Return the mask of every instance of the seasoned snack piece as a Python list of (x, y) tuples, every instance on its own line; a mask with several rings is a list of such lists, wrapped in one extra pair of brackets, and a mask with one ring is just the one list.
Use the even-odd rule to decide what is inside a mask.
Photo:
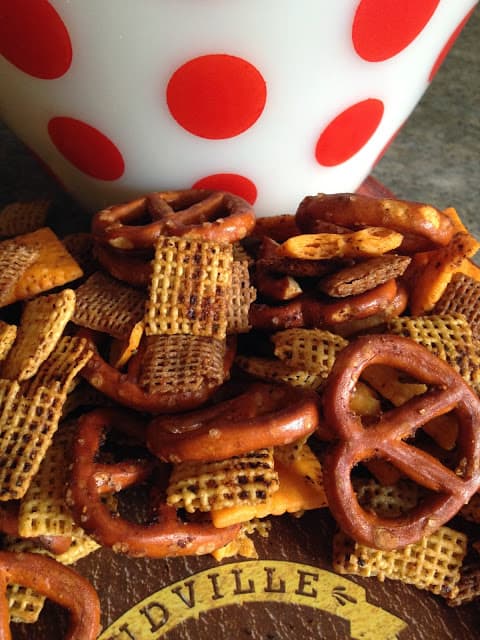
[[(476, 427), (480, 418), (480, 400), (457, 372), (447, 364), (413, 341), (399, 336), (381, 334), (361, 337), (350, 343), (337, 357), (323, 394), (324, 420), (335, 430), (338, 440), (327, 452), (323, 461), (326, 496), (333, 515), (343, 530), (358, 542), (379, 549), (389, 550), (408, 545), (433, 532), (455, 515), (480, 486), (480, 470), (478, 466), (478, 453), (480, 449), (480, 433)], [(352, 487), (351, 470), (356, 464), (372, 458), (386, 459), (408, 477), (431, 492), (410, 514), (393, 519), (381, 517), (365, 511), (359, 504)], [(385, 364), (392, 366), (429, 385), (429, 390), (420, 396), (416, 396), (400, 407), (384, 412), (378, 422), (365, 428), (360, 417), (350, 411), (351, 396), (362, 371), (372, 364)], [(453, 469), (446, 466), (437, 458), (406, 440), (431, 419), (450, 412), (455, 411), (459, 427), (458, 444)]]
[(348, 343), (345, 339), (328, 331), (317, 329), (298, 329), (280, 331), (274, 334), (271, 339), (275, 347), (273, 354), (293, 368), (302, 369), (326, 379), (332, 367), (337, 355)]
[(411, 261), (411, 257), (396, 255), (385, 255), (358, 262), (350, 267), (346, 267), (337, 271), (333, 274), (322, 278), (318, 284), (318, 288), (326, 294), (336, 297), (342, 297), (359, 294), (369, 290), (384, 282), (402, 275)]
[(23, 623), (27, 623), (31, 624), (37, 621), (42, 610), (46, 599), (45, 596), (41, 595), (32, 589), (18, 584), (8, 585), (6, 593), (9, 611), (12, 622)]
[(328, 260), (338, 258), (358, 258), (381, 255), (399, 247), (403, 239), (402, 234), (383, 227), (368, 227), (357, 231), (348, 233), (336, 234), (323, 233), (317, 234), (304, 234), (290, 238), (281, 245), (279, 252), (283, 255), (294, 258), (299, 258), (307, 260)]
[(26, 248), (28, 250), (36, 252), (37, 256), (25, 270), (8, 295), (2, 299), (2, 306), (31, 297), (57, 287), (64, 285), (81, 277), (83, 273), (80, 267), (66, 249), (62, 243), (51, 229), (44, 227), (32, 233), (15, 237), (0, 243), (0, 256), (5, 248), (10, 246)]
[(293, 459), (281, 454), (276, 447), (274, 454), (275, 466), (278, 473), (279, 488), (268, 497), (265, 502), (252, 505), (239, 504), (235, 506), (212, 510), (211, 515), (213, 523), (218, 527), (229, 526), (256, 518), (264, 518), (270, 515), (282, 515), (286, 513), (299, 514), (307, 510), (322, 508), (327, 506), (323, 485), (322, 467), (318, 459), (308, 445), (303, 445)]
[(226, 336), (228, 317), (227, 310), (231, 293), (233, 255), (231, 245), (192, 239), (161, 236), (157, 242), (149, 298), (146, 305), (145, 316), (145, 328), (147, 335), (158, 334), (182, 334), (206, 336), (222, 339)]
[(99, 270), (99, 266), (94, 254), (94, 243), (92, 234), (85, 232), (76, 232), (65, 235), (62, 239), (62, 243), (73, 258), (74, 258), (81, 268), (85, 276), (88, 276)]
[(11, 237), (29, 233), (45, 226), (48, 210), (51, 205), (51, 201), (46, 199), (27, 202), (14, 202), (7, 205), (0, 210), (0, 237)]
[(480, 283), (472, 278), (462, 273), (458, 273), (453, 275), (443, 294), (436, 304), (432, 311), (433, 315), (445, 315), (460, 313), (464, 315), (471, 329), (473, 337), (478, 340), (480, 337)]
[(332, 301), (325, 301), (311, 295), (305, 294), (285, 304), (272, 305), (253, 303), (250, 308), (250, 321), (253, 328), (265, 331), (274, 331), (299, 327), (316, 328), (327, 328), (335, 332), (337, 325), (342, 326), (351, 321), (363, 320), (381, 313), (398, 303), (399, 289), (396, 281), (392, 279), (371, 290), (358, 295)]
[[(212, 396), (219, 386), (218, 379), (225, 380), (230, 370), (235, 354), (235, 340), (219, 341), (195, 336), (147, 336), (135, 355), (129, 360), (127, 372), (125, 373), (108, 364), (96, 350), (94, 332), (82, 329), (81, 335), (87, 339), (93, 351), (93, 355), (82, 370), (81, 375), (96, 389), (115, 402), (139, 411), (153, 413), (172, 413), (190, 410), (204, 403)], [(151, 385), (151, 394), (139, 385), (139, 381), (144, 355), (144, 345), (150, 341), (151, 345), (151, 369), (146, 369), (143, 379), (143, 384)], [(176, 371), (176, 380), (161, 379), (155, 372), (155, 352), (159, 356), (169, 373)], [(194, 370), (190, 370), (190, 387), (186, 387), (182, 378), (186, 372), (181, 366), (187, 367), (185, 359), (188, 353), (194, 356)], [(198, 364), (200, 353), (207, 356), (211, 366), (205, 368), (205, 361), (200, 377)], [(166, 361), (160, 349), (154, 347), (161, 344), (161, 340), (174, 359)], [(219, 369), (215, 368), (215, 361), (221, 348), (223, 355), (223, 367)], [(171, 384), (172, 380), (176, 385), (174, 389)]]
[(419, 253), (414, 256), (407, 274), (412, 283), (410, 289), (410, 300), (409, 304), (412, 315), (421, 315), (431, 311), (443, 294), (454, 274), (464, 272), (469, 263), (468, 259), (475, 255), (480, 247), (480, 242), (468, 233), (457, 233), (447, 246), (425, 253)]
[(407, 480), (401, 480), (393, 485), (386, 485), (378, 483), (375, 479), (355, 478), (353, 482), (359, 504), (366, 510), (370, 510), (385, 518), (395, 518), (412, 510), (418, 504), (420, 497), (419, 486)]
[(58, 387), (59, 393), (63, 394), (63, 403), (67, 395), (71, 390), (74, 380), (93, 355), (92, 349), (88, 340), (73, 336), (63, 336), (58, 342), (49, 357), (43, 362), (35, 376), (28, 380), (22, 383), (21, 388), (23, 393), (28, 396), (33, 396), (40, 387)]
[(143, 320), (135, 324), (126, 338), (120, 339), (111, 339), (108, 359), (110, 364), (117, 369), (122, 369), (130, 359), (138, 351), (144, 332), (144, 327)]
[(246, 558), (257, 559), (259, 557), (253, 541), (249, 536), (256, 533), (262, 537), (267, 538), (269, 534), (270, 527), (270, 523), (256, 518), (242, 524), (239, 532), (234, 540), (223, 547), (212, 552), (212, 555), (218, 563), (227, 558), (237, 556), (242, 556)]
[(55, 434), (51, 445), (45, 455), (35, 476), (20, 503), (19, 516), (19, 536), (29, 538), (42, 535), (65, 536), (71, 536), (74, 526), (73, 519), (65, 501), (65, 489), (68, 477), (68, 468), (66, 463), (68, 455), (75, 433), (75, 424), (60, 426)]
[[(287, 275), (294, 277), (319, 277), (332, 272), (338, 265), (336, 261), (314, 260), (304, 260), (300, 258), (293, 258), (281, 254), (281, 245), (270, 237), (263, 237), (259, 251), (255, 263), (258, 270), (263, 270), (270, 273)], [(291, 235), (282, 240), (286, 241)]]
[(269, 382), (280, 382), (287, 383), (295, 387), (303, 387), (315, 390), (319, 389), (324, 383), (323, 377), (304, 370), (292, 368), (289, 364), (278, 359), (255, 356), (246, 356), (238, 355), (235, 360), (237, 366), (254, 377)]
[(67, 324), (72, 317), (75, 306), (75, 292), (71, 289), (64, 289), (58, 293), (41, 296), (27, 302), (24, 306), (16, 339), (1, 369), (2, 377), (12, 380), (16, 379), (21, 382), (34, 376), (43, 362), (45, 361), (55, 348)]
[(27, 396), (22, 393), (18, 382), (12, 381), (0, 380), (0, 500), (5, 501), (23, 497), (37, 471), (58, 426), (65, 394), (60, 392), (58, 383), (49, 387), (38, 387), (33, 395)]
[(317, 426), (319, 419), (317, 394), (311, 390), (296, 388), (286, 385), (273, 385), (258, 382), (248, 385), (246, 390), (233, 398), (193, 412), (172, 416), (160, 416), (152, 420), (147, 427), (147, 444), (153, 454), (165, 461), (178, 462), (188, 460), (195, 461), (213, 461), (228, 458), (262, 448), (287, 444), (311, 434)]
[(39, 254), (38, 250), (33, 247), (28, 247), (19, 245), (13, 241), (0, 242), (0, 307), (3, 307), (15, 301), (15, 288), (24, 273), (37, 259)]
[(447, 604), (452, 607), (460, 606), (476, 600), (480, 597), (480, 564), (470, 564), (466, 565), (461, 568), (460, 579), (458, 583), (458, 591), (456, 596), (447, 600)]
[(416, 247), (421, 247), (420, 240), (426, 240), (432, 246), (445, 245), (449, 243), (453, 236), (454, 226), (449, 217), (441, 211), (432, 206), (415, 202), (404, 201), (391, 198), (378, 198), (357, 194), (345, 193), (340, 194), (308, 196), (301, 202), (297, 210), (295, 219), (297, 224), (303, 232), (309, 233), (313, 231), (315, 223), (318, 219), (352, 228), (371, 226), (380, 226), (395, 230), (403, 234), (410, 234), (416, 237)]
[(396, 335), (400, 335), (410, 338), (427, 349), (446, 362), (462, 376), (476, 391), (480, 391), (480, 350), (479, 343), (473, 340), (471, 329), (463, 314), (453, 313), (445, 315), (431, 315), (414, 317), (404, 316), (391, 319), (387, 324), (388, 332)]
[(139, 255), (135, 252), (129, 251), (117, 250), (111, 247), (94, 242), (94, 254), (95, 258), (105, 271), (116, 279), (125, 283), (141, 289), (146, 289), (150, 283), (152, 272), (152, 260), (153, 256), (150, 251), (145, 255)]
[[(243, 199), (230, 193), (191, 189), (179, 191), (156, 192), (125, 204), (115, 205), (100, 211), (93, 217), (92, 232), (96, 239), (118, 249), (135, 249), (153, 246), (161, 235), (181, 236), (222, 243), (231, 243), (244, 238), (254, 227), (255, 217), (252, 207)], [(137, 224), (150, 215), (152, 222), (145, 224)]]
[(225, 342), (211, 338), (200, 336), (187, 336), (181, 335), (155, 335), (147, 336), (140, 351), (139, 364), (138, 384), (148, 395), (159, 394), (168, 394), (195, 393), (206, 385), (214, 387), (220, 386), (225, 380), (224, 362), (225, 358)]
[(476, 523), (480, 523), (480, 493), (476, 492), (470, 499), (468, 503), (463, 506), (459, 513), (465, 519)]
[(436, 532), (424, 537), (420, 540), (401, 549), (382, 551), (355, 542), (341, 531), (334, 535), (333, 561), (334, 570), (341, 574), (351, 574), (367, 577), (374, 576), (382, 583), (386, 578), (411, 584), (420, 589), (424, 589), (448, 599), (455, 598), (459, 591), (460, 572), (467, 545), (466, 535), (446, 527), (440, 527)]
[(267, 448), (219, 461), (207, 462), (184, 462), (174, 466), (167, 490), (167, 504), (176, 508), (182, 508), (191, 513), (197, 510), (206, 511), (239, 505), (251, 505), (265, 502), (278, 488), (278, 474), (274, 469), (273, 448)]
[(17, 326), (12, 324), (7, 323), (0, 319), (0, 362), (4, 361), (13, 345), (17, 334)]
[(175, 509), (163, 502), (159, 504), (157, 499), (154, 505), (155, 523), (139, 524), (127, 521), (117, 514), (112, 514), (102, 498), (107, 492), (114, 493), (116, 482), (111, 486), (102, 480), (111, 473), (115, 473), (119, 463), (109, 464), (99, 462), (98, 456), (100, 446), (106, 432), (113, 427), (132, 433), (132, 420), (134, 429), (141, 432), (142, 428), (139, 418), (120, 410), (104, 409), (85, 414), (80, 418), (78, 436), (75, 444), (68, 500), (77, 522), (81, 522), (86, 532), (103, 545), (111, 547), (114, 551), (136, 556), (161, 557), (211, 553), (215, 549), (225, 545), (233, 539), (238, 532), (238, 527), (232, 527), (220, 530), (215, 528), (210, 522), (194, 523), (181, 522), (177, 517)]
[[(69, 610), (71, 616), (68, 634), (69, 640), (96, 640), (100, 630), (100, 605), (98, 596), (92, 585), (75, 571), (49, 558), (37, 554), (17, 553), (2, 551), (0, 555), (0, 574), (4, 590), (2, 598), (6, 599), (5, 589), (8, 584), (19, 584), (31, 588)], [(6, 639), (10, 637), (9, 623), (8, 616), (4, 614), (0, 624), (0, 635)], [(1, 608), (5, 613), (6, 601)]]
[(249, 319), (249, 312), (250, 306), (256, 297), (256, 291), (254, 287), (250, 285), (250, 280), (248, 266), (248, 262), (245, 260), (240, 261), (234, 260), (232, 266), (232, 275), (230, 299), (227, 309), (227, 334), (235, 334), (248, 332), (250, 328)]
[(293, 236), (301, 233), (295, 222), (295, 216), (292, 214), (280, 214), (278, 215), (257, 218), (251, 236), (257, 238), (262, 238), (266, 236), (278, 242), (282, 242)]
[(72, 320), (77, 325), (105, 333), (119, 339), (127, 339), (135, 324), (143, 319), (146, 297), (144, 293), (117, 281), (103, 272), (98, 271), (89, 277), (87, 281), (76, 290), (76, 304)]

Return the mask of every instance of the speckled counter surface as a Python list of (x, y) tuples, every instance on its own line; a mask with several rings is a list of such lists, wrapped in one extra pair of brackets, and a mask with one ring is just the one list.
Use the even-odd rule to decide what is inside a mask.
[[(417, 200), (434, 204), (440, 207), (455, 206), (473, 233), (480, 237), (480, 216), (477, 211), (480, 194), (480, 9), (477, 8), (469, 22), (462, 32), (424, 97), (372, 173), (401, 198)], [(57, 207), (68, 207), (70, 212), (76, 212), (77, 208), (33, 158), (21, 142), (0, 123), (0, 205), (20, 196), (34, 196), (46, 191), (53, 192)]]

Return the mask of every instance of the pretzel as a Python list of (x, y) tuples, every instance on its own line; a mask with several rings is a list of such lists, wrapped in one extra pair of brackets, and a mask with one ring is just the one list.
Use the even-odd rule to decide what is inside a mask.
[[(126, 374), (111, 365), (102, 357), (95, 346), (99, 336), (87, 329), (81, 329), (77, 335), (87, 338), (91, 342), (94, 353), (81, 372), (82, 377), (89, 382), (92, 386), (120, 404), (136, 410), (148, 412), (152, 414), (190, 410), (204, 403), (216, 390), (219, 385), (217, 381), (205, 380), (203, 384), (195, 390), (178, 391), (174, 393), (160, 391), (150, 393), (141, 387), (138, 381), (138, 376), (143, 353), (142, 343), (136, 354), (130, 358)], [(227, 339), (223, 367), (224, 377), (229, 372), (235, 355), (235, 339)]]
[[(433, 532), (457, 513), (480, 486), (480, 434), (478, 427), (480, 416), (480, 401), (463, 379), (447, 364), (410, 339), (397, 336), (377, 334), (358, 338), (347, 346), (338, 356), (326, 385), (323, 397), (324, 419), (337, 433), (338, 441), (328, 452), (324, 461), (325, 490), (330, 509), (342, 529), (356, 541), (372, 547), (387, 550), (403, 547)], [(358, 462), (370, 459), (386, 459), (418, 484), (434, 492), (406, 516), (393, 519), (386, 518), (364, 511), (356, 499), (352, 485), (351, 470)], [(350, 399), (363, 370), (372, 364), (388, 364), (434, 387), (422, 395), (413, 397), (403, 405), (386, 412), (376, 424), (364, 428), (360, 418), (349, 409)], [(458, 418), (458, 449), (457, 468), (452, 471), (431, 455), (403, 441), (430, 420), (451, 411), (455, 411)]]
[(277, 385), (258, 382), (251, 384), (246, 390), (233, 398), (199, 410), (177, 416), (159, 416), (150, 422), (147, 429), (147, 446), (160, 459), (177, 463), (188, 460), (212, 461), (225, 459), (259, 449), (288, 444), (312, 433), (317, 427), (319, 419), (317, 394), (311, 390), (295, 388), (288, 385)]
[(136, 557), (148, 556), (154, 558), (205, 554), (230, 542), (237, 535), (238, 527), (231, 527), (219, 530), (209, 522), (197, 523), (181, 522), (177, 517), (175, 508), (169, 506), (164, 502), (155, 506), (155, 522), (146, 524), (131, 522), (116, 514), (112, 514), (102, 499), (108, 489), (115, 490), (115, 486), (106, 485), (103, 481), (109, 474), (110, 468), (115, 476), (117, 470), (116, 466), (97, 462), (100, 447), (105, 434), (111, 428), (131, 430), (132, 420), (139, 421), (121, 410), (109, 409), (98, 409), (82, 416), (79, 421), (79, 428), (74, 450), (71, 478), (67, 499), (74, 515), (85, 531), (101, 544), (110, 547), (116, 552), (121, 552)]
[(0, 576), (3, 594), (0, 601), (0, 640), (11, 640), (7, 598), (5, 592), (8, 584), (18, 584), (29, 587), (70, 611), (71, 618), (69, 628), (65, 637), (69, 640), (95, 640), (100, 632), (100, 605), (98, 596), (95, 590), (88, 580), (73, 570), (48, 557), (34, 553), (19, 553), (4, 551), (0, 551)]
[(358, 295), (327, 301), (307, 294), (300, 296), (284, 305), (271, 306), (263, 303), (253, 303), (250, 307), (250, 323), (253, 328), (268, 331), (300, 327), (334, 327), (338, 324), (352, 320), (365, 318), (382, 312), (394, 302), (398, 293), (398, 287), (394, 278), (385, 283)]
[[(159, 192), (153, 193), (128, 203), (111, 206), (96, 213), (92, 222), (92, 232), (95, 239), (116, 249), (141, 249), (154, 246), (156, 240), (160, 235), (187, 236), (199, 239), (220, 242), (235, 242), (245, 237), (255, 226), (255, 216), (251, 205), (241, 198), (228, 192), (188, 189), (186, 190)], [(142, 224), (148, 216), (152, 221)]]
[(452, 238), (455, 230), (454, 225), (449, 216), (432, 206), (415, 202), (399, 200), (388, 198), (379, 199), (365, 195), (345, 193), (340, 194), (308, 196), (301, 202), (297, 210), (295, 218), (298, 227), (305, 233), (315, 233), (315, 223), (319, 219), (351, 228), (374, 226), (388, 228), (417, 238), (416, 250), (424, 250), (425, 246), (435, 247), (447, 245)]
[(133, 286), (141, 288), (147, 288), (150, 282), (152, 273), (152, 263), (153, 255), (140, 255), (136, 252), (120, 250), (96, 242), (94, 246), (94, 253), (96, 258), (99, 263), (109, 274), (115, 278)]

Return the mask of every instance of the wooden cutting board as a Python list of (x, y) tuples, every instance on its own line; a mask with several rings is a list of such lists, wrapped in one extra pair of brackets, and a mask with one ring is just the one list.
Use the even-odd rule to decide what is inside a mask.
[[(449, 608), (443, 599), (402, 583), (337, 575), (332, 571), (331, 556), (332, 539), (336, 526), (327, 508), (308, 513), (299, 519), (288, 516), (271, 518), (272, 528), (268, 538), (254, 537), (259, 559), (247, 560), (237, 557), (218, 563), (211, 556), (157, 560), (129, 558), (103, 548), (77, 563), (76, 569), (91, 581), (100, 594), (103, 630), (100, 640), (173, 640), (202, 639), (289, 640), (293, 638), (380, 640), (440, 640), (444, 639), (469, 640), (480, 638), (480, 609), (478, 602), (458, 608)], [(59, 640), (64, 637), (67, 621), (65, 612), (48, 602), (36, 625), (13, 625), (14, 640)], [(390, 192), (370, 178), (359, 191), (376, 195), (390, 196)]]

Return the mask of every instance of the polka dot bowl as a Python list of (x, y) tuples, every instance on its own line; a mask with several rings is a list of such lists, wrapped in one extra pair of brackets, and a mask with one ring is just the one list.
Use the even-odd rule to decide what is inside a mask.
[(472, 0), (201, 0), (0, 0), (0, 116), (49, 168), (69, 192), (90, 211), (154, 190), (183, 188), (193, 186), (229, 190), (254, 203), (258, 215), (292, 212), (306, 193), (355, 191), (418, 102), (473, 8)]

